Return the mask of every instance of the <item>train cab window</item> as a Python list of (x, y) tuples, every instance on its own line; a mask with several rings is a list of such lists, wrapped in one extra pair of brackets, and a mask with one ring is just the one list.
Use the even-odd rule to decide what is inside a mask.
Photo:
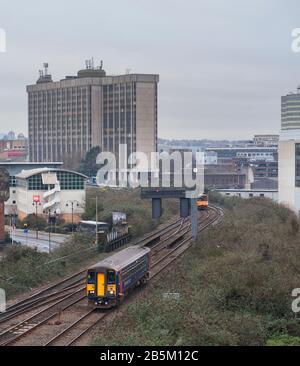
[(108, 270), (107, 273), (107, 284), (114, 284), (115, 282), (115, 272), (112, 270)]
[(95, 283), (95, 272), (89, 272), (88, 275), (87, 281), (90, 285), (91, 284)]

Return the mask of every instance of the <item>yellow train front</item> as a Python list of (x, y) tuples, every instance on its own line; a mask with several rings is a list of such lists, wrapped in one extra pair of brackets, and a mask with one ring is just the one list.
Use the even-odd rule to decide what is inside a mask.
[(208, 195), (206, 194), (204, 194), (200, 196), (197, 200), (197, 206), (199, 210), (204, 210), (208, 208)]
[(90, 306), (97, 308), (110, 308), (120, 304), (133, 288), (146, 283), (149, 277), (150, 259), (150, 249), (137, 246), (131, 246), (107, 258), (88, 269), (87, 278), (87, 297)]

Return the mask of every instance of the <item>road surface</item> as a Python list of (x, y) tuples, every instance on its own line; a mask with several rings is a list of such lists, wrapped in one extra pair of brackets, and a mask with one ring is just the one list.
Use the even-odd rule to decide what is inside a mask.
[(49, 233), (45, 232), (39, 231), (37, 240), (36, 236), (36, 232), (29, 230), (28, 234), (24, 233), (24, 230), (16, 229), (12, 231), (11, 227), (7, 227), (7, 231), (11, 234), (12, 242), (18, 242), (22, 244), (22, 245), (26, 245), (32, 248), (36, 248), (39, 251), (48, 253), (59, 247), (63, 242), (71, 236), (67, 235), (50, 233), (50, 241), (49, 238)]

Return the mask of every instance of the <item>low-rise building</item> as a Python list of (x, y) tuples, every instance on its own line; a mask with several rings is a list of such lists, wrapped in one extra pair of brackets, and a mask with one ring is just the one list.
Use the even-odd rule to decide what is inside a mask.
[(277, 178), (278, 176), (278, 161), (271, 161), (259, 160), (252, 163), (254, 167), (254, 172), (255, 178), (264, 178), (262, 177)]
[(7, 138), (5, 139), (0, 139), (0, 159), (3, 160), (12, 160), (25, 159), (28, 153), (28, 140), (24, 137), (23, 139), (21, 136), (16, 138), (15, 137), (12, 139), (8, 139), (9, 136), (4, 136)]
[(265, 198), (269, 198), (276, 202), (278, 201), (278, 190), (276, 189), (217, 189), (216, 191), (225, 196), (232, 197), (240, 197), (246, 199), (257, 197)]
[(254, 181), (251, 185), (251, 189), (267, 189), (265, 190), (273, 189), (278, 190), (278, 178), (266, 177), (255, 178), (254, 176)]
[(35, 214), (46, 217), (49, 215), (56, 214), (61, 218), (69, 222), (73, 221), (76, 222), (80, 221), (81, 215), (84, 211), (86, 196), (86, 183), (87, 177), (82, 174), (68, 170), (49, 168), (39, 168), (41, 169), (25, 170), (16, 175), (15, 190), (15, 197), (17, 213), (19, 219), (23, 219), (30, 214)]
[(253, 171), (252, 167), (248, 164), (241, 167), (236, 166), (232, 160), (226, 164), (206, 165), (204, 171), (204, 181), (205, 185), (208, 189), (227, 188), (250, 188), (252, 183), (254, 182), (254, 178)]
[(0, 167), (5, 168), (8, 172), (10, 176), (10, 196), (9, 200), (5, 202), (5, 216), (12, 215), (16, 215), (17, 211), (16, 202), (16, 175), (24, 170), (28, 170), (48, 167), (49, 168), (57, 168), (61, 167), (63, 163), (61, 162), (44, 163), (38, 162), (23, 162), (8, 161), (4, 162), (0, 162)]
[(227, 158), (233, 159), (238, 158), (244, 158), (250, 161), (258, 160), (277, 161), (278, 151), (277, 147), (271, 146), (267, 147), (263, 146), (264, 147), (256, 146), (251, 146), (249, 147), (233, 147), (221, 148), (215, 147), (217, 148), (211, 147), (206, 149), (207, 152), (212, 151), (216, 152), (218, 156), (218, 159)]
[(261, 146), (270, 147), (268, 146), (278, 147), (279, 139), (279, 135), (277, 134), (256, 134), (258, 135), (254, 135), (254, 145), (257, 146)]
[(205, 152), (204, 153), (204, 164), (207, 165), (214, 165), (218, 164), (218, 156), (216, 152), (212, 151), (207, 151)]

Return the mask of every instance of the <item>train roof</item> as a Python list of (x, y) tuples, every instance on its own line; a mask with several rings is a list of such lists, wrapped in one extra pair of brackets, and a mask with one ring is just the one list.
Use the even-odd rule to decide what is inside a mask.
[(85, 224), (92, 225), (96, 226), (96, 224), (101, 225), (110, 225), (106, 222), (104, 222), (98, 221), (99, 222), (89, 220), (85, 221), (86, 220), (82, 220), (78, 223), (81, 224)]
[(118, 271), (150, 252), (150, 248), (143, 247), (137, 246), (131, 246), (127, 248), (126, 248), (111, 256), (110, 256), (103, 260), (97, 263), (93, 266), (88, 269), (90, 270), (99, 270), (105, 268), (113, 269), (117, 271)]

